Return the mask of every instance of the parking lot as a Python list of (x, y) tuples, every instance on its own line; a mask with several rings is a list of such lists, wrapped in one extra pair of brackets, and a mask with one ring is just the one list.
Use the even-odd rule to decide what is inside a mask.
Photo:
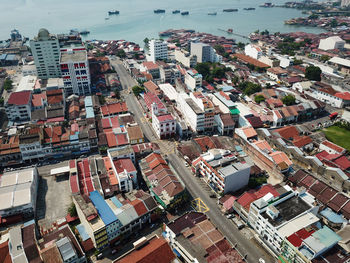
[[(57, 179), (53, 176), (47, 176), (47, 172), (43, 177), (39, 169), (39, 181), (37, 201), (37, 207), (36, 218), (38, 221), (40, 226), (50, 227), (52, 223), (66, 216), (68, 208), (72, 202), (68, 175), (64, 176), (57, 177)], [(44, 167), (43, 171), (50, 171), (50, 169)]]

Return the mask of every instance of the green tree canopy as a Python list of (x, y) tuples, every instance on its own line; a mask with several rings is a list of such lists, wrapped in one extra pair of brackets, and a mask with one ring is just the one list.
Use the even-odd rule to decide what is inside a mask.
[(135, 96), (139, 96), (141, 93), (145, 91), (144, 87), (137, 86), (133, 86), (135, 87), (132, 87), (132, 90), (135, 95)]
[(319, 81), (321, 80), (321, 74), (322, 72), (320, 68), (316, 66), (311, 65), (307, 67), (305, 73), (305, 77), (310, 80)]
[(246, 81), (245, 82), (241, 82), (238, 86), (241, 91), (242, 89), (243, 94), (248, 96), (260, 91), (261, 91), (261, 86), (258, 84)]
[(217, 52), (218, 54), (223, 55), (225, 52), (225, 50), (223, 46), (219, 45), (215, 45), (214, 48)]
[(286, 95), (286, 96), (282, 98), (282, 102), (286, 105), (288, 106), (293, 105), (295, 104), (295, 100), (296, 100), (294, 96), (292, 95)]
[(8, 91), (12, 90), (13, 86), (12, 85), (13, 83), (11, 79), (7, 79), (4, 81), (3, 88), (7, 91)]
[(258, 103), (262, 103), (260, 102), (265, 101), (265, 97), (262, 95), (256, 95), (254, 98), (255, 102)]
[(126, 56), (126, 54), (124, 50), (123, 49), (119, 49), (116, 54), (117, 56), (121, 58), (125, 58)]

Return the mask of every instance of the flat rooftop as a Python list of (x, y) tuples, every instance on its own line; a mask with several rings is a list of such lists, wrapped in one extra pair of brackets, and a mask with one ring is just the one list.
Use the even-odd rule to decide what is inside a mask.
[(192, 109), (196, 114), (202, 114), (204, 113), (193, 100), (192, 98), (189, 98), (185, 100), (186, 102)]
[(311, 206), (297, 196), (295, 196), (277, 205), (275, 205), (275, 208), (279, 211), (279, 215), (276, 219), (272, 219), (267, 215), (266, 210), (262, 215), (263, 217), (268, 220), (270, 224), (276, 227), (282, 224), (291, 220), (297, 216), (311, 208)]
[(87, 55), (86, 51), (73, 51), (71, 52), (67, 52), (61, 53), (61, 63), (76, 62), (86, 61)]

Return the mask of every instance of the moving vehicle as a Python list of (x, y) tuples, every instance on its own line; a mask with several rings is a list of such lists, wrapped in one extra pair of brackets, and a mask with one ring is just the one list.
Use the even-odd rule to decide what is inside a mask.
[(237, 9), (232, 8), (230, 9), (223, 9), (223, 12), (236, 12), (239, 10)]
[(108, 11), (108, 14), (111, 15), (116, 15), (120, 13), (118, 10), (113, 10), (115, 11)]
[(180, 13), (180, 10), (174, 10), (173, 9), (172, 14), (176, 14)]
[(181, 12), (181, 15), (189, 15), (189, 11), (183, 11), (185, 12)]

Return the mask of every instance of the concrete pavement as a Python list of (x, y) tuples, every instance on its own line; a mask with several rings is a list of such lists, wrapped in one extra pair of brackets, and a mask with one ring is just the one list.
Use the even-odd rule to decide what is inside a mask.
[[(199, 178), (195, 177), (185, 166), (182, 160), (172, 150), (175, 146), (170, 146), (171, 142), (158, 140), (158, 139), (149, 123), (140, 121), (144, 116), (141, 107), (133, 94), (129, 94), (124, 97), (127, 103), (129, 110), (133, 113), (136, 120), (142, 128), (145, 136), (149, 141), (158, 143), (162, 152), (168, 154), (168, 159), (171, 165), (175, 170), (182, 181), (194, 199), (199, 197), (209, 209), (207, 215), (218, 228), (244, 257), (246, 254), (246, 261), (252, 263), (258, 262), (261, 257), (267, 262), (275, 262), (272, 256), (259, 246), (245, 238), (236, 227), (234, 227), (231, 223), (221, 212), (216, 202), (217, 199), (211, 199), (205, 191), (201, 188)], [(124, 89), (129, 89), (138, 84), (124, 68), (120, 61), (115, 60), (110, 61), (119, 75), (120, 80)]]

